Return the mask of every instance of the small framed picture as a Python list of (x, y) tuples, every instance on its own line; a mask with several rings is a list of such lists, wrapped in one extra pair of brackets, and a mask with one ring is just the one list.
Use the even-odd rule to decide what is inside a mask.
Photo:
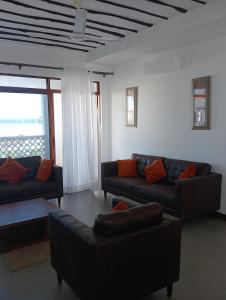
[(137, 127), (137, 113), (138, 91), (138, 87), (129, 87), (131, 88), (126, 88), (126, 127)]
[(193, 130), (209, 130), (210, 128), (210, 81), (211, 77), (209, 76), (205, 76), (207, 77), (196, 78), (192, 80), (193, 94)]

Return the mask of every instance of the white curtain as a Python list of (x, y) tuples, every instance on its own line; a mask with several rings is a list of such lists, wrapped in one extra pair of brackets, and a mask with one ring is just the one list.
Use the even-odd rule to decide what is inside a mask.
[(98, 111), (96, 103), (92, 95), (92, 82), (91, 77), (87, 70), (79, 69), (65, 69), (62, 81), (62, 104), (63, 126), (63, 168), (64, 190), (65, 193), (71, 193), (91, 189), (97, 189), (99, 186), (100, 162), (100, 131)]

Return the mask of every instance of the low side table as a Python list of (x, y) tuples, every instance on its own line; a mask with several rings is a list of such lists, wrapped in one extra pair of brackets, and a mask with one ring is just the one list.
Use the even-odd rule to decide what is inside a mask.
[(39, 198), (35, 199), (23, 201), (0, 205), (0, 252), (3, 252), (20, 247), (39, 241), (48, 240), (48, 215), (50, 211), (57, 209), (57, 207), (53, 204), (44, 199)]

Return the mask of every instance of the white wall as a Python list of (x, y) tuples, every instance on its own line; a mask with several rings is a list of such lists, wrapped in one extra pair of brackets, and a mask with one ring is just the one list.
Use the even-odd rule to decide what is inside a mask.
[[(151, 61), (152, 57), (147, 58), (141, 61), (118, 66), (114, 69), (115, 74), (112, 84), (112, 157), (113, 159), (130, 157), (131, 153), (136, 152), (146, 154), (156, 154), (171, 158), (185, 159), (190, 160), (207, 162), (212, 164), (214, 170), (222, 173), (223, 177), (222, 200), (221, 211), (226, 213), (226, 37), (222, 37), (216, 39), (203, 42), (178, 49), (158, 55), (154, 58), (160, 61), (162, 57), (170, 57), (174, 59), (176, 55), (182, 58), (182, 69), (178, 71), (148, 75), (144, 75), (144, 71), (146, 63)], [(211, 112), (211, 130), (207, 131), (192, 131), (192, 98), (191, 79), (195, 77), (205, 76), (212, 75)], [(138, 103), (138, 128), (129, 128), (125, 127), (125, 87), (138, 86), (139, 90)]]

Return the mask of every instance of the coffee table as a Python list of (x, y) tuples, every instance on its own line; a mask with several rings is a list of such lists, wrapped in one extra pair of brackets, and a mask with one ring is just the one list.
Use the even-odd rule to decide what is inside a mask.
[(0, 252), (6, 251), (38, 241), (47, 240), (48, 238), (48, 215), (50, 211), (57, 208), (55, 205), (41, 198), (23, 201), (0, 205)]

